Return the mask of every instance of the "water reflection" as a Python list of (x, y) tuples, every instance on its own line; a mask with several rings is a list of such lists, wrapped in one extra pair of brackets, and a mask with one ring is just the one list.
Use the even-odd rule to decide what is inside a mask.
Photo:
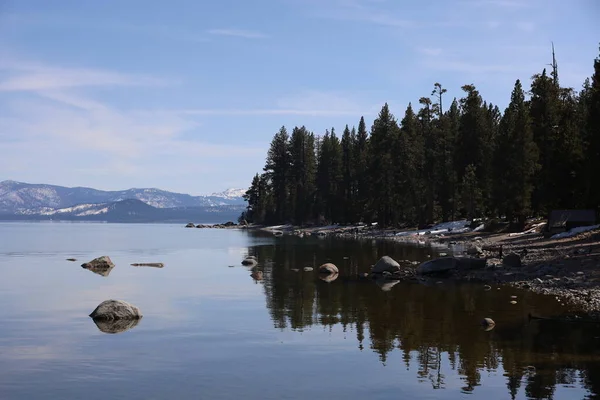
[(105, 333), (112, 334), (121, 333), (126, 331), (132, 329), (138, 325), (142, 318), (138, 319), (130, 319), (108, 320), (92, 319), (100, 331)]
[[(400, 352), (406, 366), (421, 381), (436, 389), (450, 388), (446, 377), (459, 373), (463, 393), (473, 393), (482, 383), (482, 377), (489, 371), (503, 371), (509, 396), (514, 399), (522, 388), (528, 398), (542, 399), (553, 398), (559, 385), (581, 385), (594, 394), (600, 394), (600, 326), (593, 324), (579, 324), (529, 319), (528, 314), (555, 315), (565, 311), (552, 299), (505, 287), (486, 292), (481, 285), (462, 285), (446, 283), (429, 286), (401, 282), (372, 282), (359, 277), (382, 256), (389, 255), (396, 259), (423, 260), (428, 258), (428, 249), (399, 247), (389, 243), (335, 241), (327, 238), (313, 239), (279, 238), (274, 244), (253, 247), (248, 250), (263, 262), (259, 267), (262, 272), (267, 307), (275, 328), (301, 331), (315, 325), (330, 327), (341, 325), (345, 332), (354, 332), (359, 350), (369, 347), (384, 365), (392, 352)], [(325, 262), (333, 262), (340, 270), (338, 279), (328, 283), (321, 280), (315, 268)], [(497, 323), (493, 330), (481, 329), (481, 319), (492, 316)], [(509, 303), (511, 294), (519, 297), (515, 306)], [(316, 272), (302, 272), (305, 266), (314, 267)]]

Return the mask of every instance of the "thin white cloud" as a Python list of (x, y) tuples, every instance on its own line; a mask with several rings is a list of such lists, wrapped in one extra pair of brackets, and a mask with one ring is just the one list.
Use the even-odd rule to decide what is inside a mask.
[(516, 23), (517, 28), (525, 32), (533, 32), (535, 29), (535, 23), (534, 23), (530, 21), (522, 21)]
[(424, 47), (420, 47), (416, 50), (420, 53), (427, 56), (437, 56), (441, 55), (442, 51), (442, 49), (440, 48)]
[(6, 76), (0, 79), (0, 92), (19, 91), (37, 91), (81, 87), (104, 86), (150, 86), (165, 85), (173, 82), (143, 74), (127, 74), (106, 70), (90, 68), (67, 68), (3, 58), (0, 62), (0, 71), (4, 71)]
[(510, 9), (527, 8), (532, 6), (532, 0), (472, 0), (462, 1), (463, 4), (471, 6), (484, 7), (489, 6), (501, 8)]
[(256, 39), (265, 38), (268, 36), (260, 32), (248, 30), (232, 29), (213, 29), (206, 31), (212, 35), (223, 36), (227, 36), (238, 37), (248, 39)]

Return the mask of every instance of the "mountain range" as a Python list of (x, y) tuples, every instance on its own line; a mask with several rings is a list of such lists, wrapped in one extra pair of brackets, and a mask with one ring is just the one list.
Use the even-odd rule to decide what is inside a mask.
[(175, 193), (153, 188), (132, 189), (117, 191), (106, 191), (83, 187), (67, 187), (44, 184), (32, 184), (7, 180), (0, 182), (0, 220), (82, 220), (132, 222), (193, 221), (209, 223), (236, 219), (245, 208), (246, 203), (242, 196), (245, 190), (241, 189), (231, 189), (208, 196), (192, 196), (187, 194)]

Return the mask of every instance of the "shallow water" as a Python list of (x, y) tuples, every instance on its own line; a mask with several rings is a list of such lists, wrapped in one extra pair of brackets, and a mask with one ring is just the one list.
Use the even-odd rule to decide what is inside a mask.
[[(440, 398), (457, 399), (591, 398), (600, 394), (600, 327), (590, 324), (580, 325), (528, 320), (528, 313), (549, 316), (560, 314), (565, 309), (556, 300), (504, 287), (485, 292), (480, 285), (401, 283), (384, 292), (376, 283), (355, 278), (383, 255), (417, 261), (426, 260), (431, 250), (382, 242), (268, 236), (233, 230), (185, 229), (181, 225), (57, 223), (1, 223), (0, 234), (0, 399), (134, 399), (201, 398), (298, 399), (315, 398), (342, 399)], [(138, 325), (119, 327), (126, 330), (117, 334), (103, 333), (87, 315), (102, 301), (112, 298), (123, 299), (137, 305), (145, 315)], [(109, 255), (117, 266), (106, 277), (81, 268), (79, 264), (101, 255)], [(301, 271), (329, 261), (339, 266), (341, 275), (331, 284), (320, 280), (317, 273)], [(256, 255), (261, 263), (254, 271), (239, 264), (246, 254)], [(486, 333), (477, 324), (487, 315), (495, 319), (496, 328)], [(133, 267), (130, 263), (163, 262), (165, 268)], [(510, 305), (511, 295), (517, 295), (517, 305)]]

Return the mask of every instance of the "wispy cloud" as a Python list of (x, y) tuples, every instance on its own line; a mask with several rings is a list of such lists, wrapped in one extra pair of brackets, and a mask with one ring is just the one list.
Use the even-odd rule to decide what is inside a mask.
[(260, 32), (248, 30), (232, 29), (212, 29), (207, 32), (212, 35), (238, 37), (248, 39), (256, 39), (265, 38), (268, 36)]
[(467, 0), (462, 2), (463, 4), (471, 6), (483, 7), (490, 6), (501, 8), (509, 9), (522, 8), (527, 8), (532, 6), (532, 0)]
[(532, 32), (534, 31), (536, 26), (535, 23), (534, 23), (530, 21), (522, 21), (516, 23), (517, 28), (525, 32)]
[(424, 47), (420, 47), (416, 50), (420, 53), (427, 56), (437, 56), (441, 55), (442, 51), (442, 49), (440, 48)]
[(0, 61), (0, 71), (4, 71), (6, 76), (0, 79), (0, 91), (33, 91), (92, 86), (152, 86), (169, 84), (173, 82), (143, 74), (127, 74), (106, 70), (90, 68), (66, 68), (9, 59), (3, 57)]

